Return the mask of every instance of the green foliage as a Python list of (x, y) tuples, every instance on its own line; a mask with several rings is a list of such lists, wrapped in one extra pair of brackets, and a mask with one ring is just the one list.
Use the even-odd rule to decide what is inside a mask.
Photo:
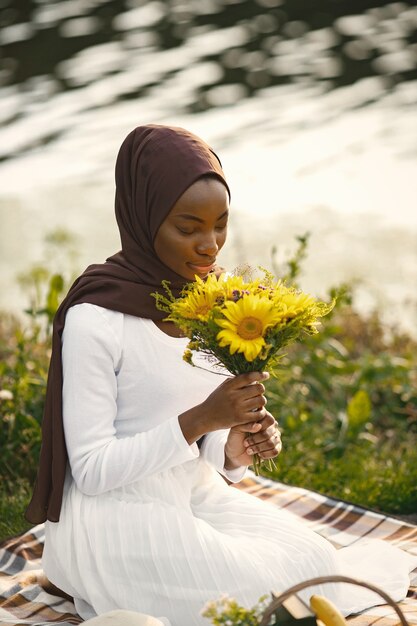
[(30, 500), (31, 484), (24, 480), (16, 479), (13, 484), (9, 483), (0, 482), (0, 539), (2, 540), (10, 536), (13, 536), (27, 530), (31, 525), (24, 518), (24, 513)]
[(45, 264), (52, 258), (58, 263), (59, 258), (63, 268), (62, 273), (52, 272), (44, 264), (37, 264), (17, 278), (28, 295), (29, 307), (26, 311), (28, 317), (26, 323), (7, 314), (0, 315), (0, 479), (2, 486), (12, 494), (14, 486), (23, 479), (32, 483), (35, 477), (41, 441), (41, 424), (50, 352), (52, 320), (71, 279), (71, 262), (74, 258), (73, 237), (63, 231), (56, 231), (47, 235), (46, 241)]
[[(417, 509), (417, 342), (412, 338), (382, 324), (377, 311), (367, 318), (353, 309), (352, 285), (343, 284), (331, 289), (329, 295), (337, 300), (337, 305), (327, 318), (319, 334), (308, 338), (301, 344), (291, 345), (268, 384), (268, 408), (279, 421), (285, 449), (276, 462), (276, 469), (265, 474), (281, 481), (314, 490), (388, 513), (399, 514), (415, 513)], [(305, 257), (309, 234), (298, 238), (298, 248), (291, 259), (282, 269), (282, 277), (297, 280), (301, 272), (301, 262)], [(274, 270), (278, 269), (274, 258)]]
[(300, 275), (302, 262), (306, 258), (310, 233), (307, 231), (304, 235), (296, 236), (296, 240), (298, 244), (293, 256), (286, 260), (286, 262), (281, 271), (277, 259), (278, 248), (274, 246), (271, 253), (272, 265), (275, 276), (281, 276), (282, 280), (295, 286), (297, 277)]
[(368, 393), (362, 389), (359, 389), (348, 402), (347, 408), (348, 428), (352, 430), (352, 431), (359, 430), (368, 422), (371, 415), (371, 409), (372, 407)]
[[(74, 235), (63, 229), (58, 229), (47, 234), (45, 238), (45, 246), (44, 257), (41, 262), (33, 265), (28, 271), (18, 275), (18, 282), (28, 295), (29, 307), (24, 311), (31, 317), (32, 327), (43, 331), (46, 335), (50, 334), (52, 323), (56, 310), (76, 272), (76, 261), (77, 257), (76, 248), (77, 239)], [(60, 272), (50, 271), (49, 266), (60, 268)]]
[(14, 483), (20, 476), (33, 481), (41, 442), (40, 426), (42, 415), (49, 354), (49, 340), (41, 339), (39, 327), (34, 326), (24, 331), (16, 320), (1, 318), (0, 324), (0, 447), (2, 452), (0, 460), (0, 475), (3, 483)]
[(269, 474), (277, 479), (391, 513), (414, 513), (417, 509), (417, 344), (412, 339), (393, 332), (389, 335), (375, 314), (368, 321), (347, 305), (339, 306), (321, 333), (296, 346), (291, 346), (268, 387), (269, 409), (278, 419), (283, 433), (284, 451), (277, 461), (277, 470)]

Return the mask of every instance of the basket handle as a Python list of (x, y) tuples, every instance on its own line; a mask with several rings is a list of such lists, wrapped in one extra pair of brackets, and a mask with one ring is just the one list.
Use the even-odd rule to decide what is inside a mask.
[(402, 626), (409, 626), (409, 625), (403, 613), (395, 601), (384, 591), (369, 583), (345, 576), (338, 575), (332, 576), (325, 576), (313, 578), (297, 584), (293, 586), (283, 593), (273, 599), (271, 603), (266, 609), (259, 626), (267, 626), (271, 617), (276, 609), (280, 607), (284, 601), (294, 594), (303, 589), (312, 586), (324, 583), (337, 582), (341, 582), (348, 583), (364, 587), (369, 589), (380, 595), (396, 612), (401, 622)]

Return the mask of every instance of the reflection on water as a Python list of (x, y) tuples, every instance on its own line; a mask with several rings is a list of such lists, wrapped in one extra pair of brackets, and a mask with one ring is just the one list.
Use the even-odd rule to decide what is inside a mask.
[[(171, 97), (175, 97), (175, 112), (197, 112), (221, 105), (235, 103), (268, 87), (287, 84), (320, 85), (322, 91), (350, 85), (364, 78), (377, 77), (374, 89), (368, 89), (364, 101), (370, 101), (400, 83), (415, 78), (416, 58), (417, 9), (402, 2), (387, 3), (368, 0), (353, 3), (349, 0), (318, 0), (310, 4), (299, 0), (173, 0), (148, 2), (143, 0), (66, 0), (57, 2), (0, 0), (0, 74), (1, 96), (0, 123), (8, 124), (31, 113), (39, 104), (64, 91), (81, 90), (79, 111), (125, 100), (145, 98), (162, 84), (172, 86)], [(40, 142), (55, 140), (62, 128), (55, 127), (50, 131), (2, 149), (2, 158)]]
[(313, 236), (306, 275), (306, 287), (316, 292), (336, 281), (359, 277), (363, 280), (362, 303), (366, 308), (371, 297), (393, 303), (412, 326), (413, 311), (403, 305), (404, 299), (415, 294), (417, 283), (417, 214), (415, 210), (415, 179), (417, 112), (417, 8), (405, 2), (322, 0), (309, 3), (298, 0), (215, 0), (123, 1), (89, 0), (0, 0), (0, 263), (0, 306), (22, 303), (12, 280), (15, 272), (40, 256), (43, 235), (56, 226), (65, 227), (81, 235), (81, 265), (104, 258), (118, 246), (112, 211), (114, 157), (124, 135), (137, 124), (147, 122), (182, 124), (205, 138), (219, 150), (232, 188), (234, 208), (240, 217), (232, 224), (230, 243), (224, 261), (230, 265), (246, 260), (268, 264), (272, 245), (286, 247), (293, 236), (310, 228)]

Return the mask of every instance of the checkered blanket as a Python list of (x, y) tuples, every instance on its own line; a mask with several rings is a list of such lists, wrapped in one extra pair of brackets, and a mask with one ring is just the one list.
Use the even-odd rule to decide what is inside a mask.
[[(328, 539), (337, 547), (351, 545), (364, 537), (380, 538), (417, 555), (417, 527), (392, 518), (308, 491), (251, 475), (236, 487), (263, 499), (268, 500), (280, 508), (285, 508), (298, 516), (301, 521)], [(44, 584), (40, 567), (44, 535), (44, 525), (38, 525), (22, 535), (7, 540), (0, 544), (0, 625), (67, 626), (81, 623), (72, 602), (52, 594)], [(374, 608), (349, 619), (350, 626), (363, 626), (376, 623), (380, 626), (395, 626), (400, 622), (392, 608), (386, 605)], [(417, 624), (417, 571), (407, 597), (400, 605), (410, 625)]]

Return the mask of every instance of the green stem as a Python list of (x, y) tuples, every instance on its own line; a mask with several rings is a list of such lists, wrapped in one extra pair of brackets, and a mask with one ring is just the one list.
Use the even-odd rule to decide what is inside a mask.
[(256, 476), (259, 476), (261, 468), (263, 466), (267, 469), (272, 472), (272, 471), (276, 470), (277, 467), (275, 461), (272, 459), (262, 460), (258, 453), (253, 455), (253, 460), (252, 464), (253, 470)]

